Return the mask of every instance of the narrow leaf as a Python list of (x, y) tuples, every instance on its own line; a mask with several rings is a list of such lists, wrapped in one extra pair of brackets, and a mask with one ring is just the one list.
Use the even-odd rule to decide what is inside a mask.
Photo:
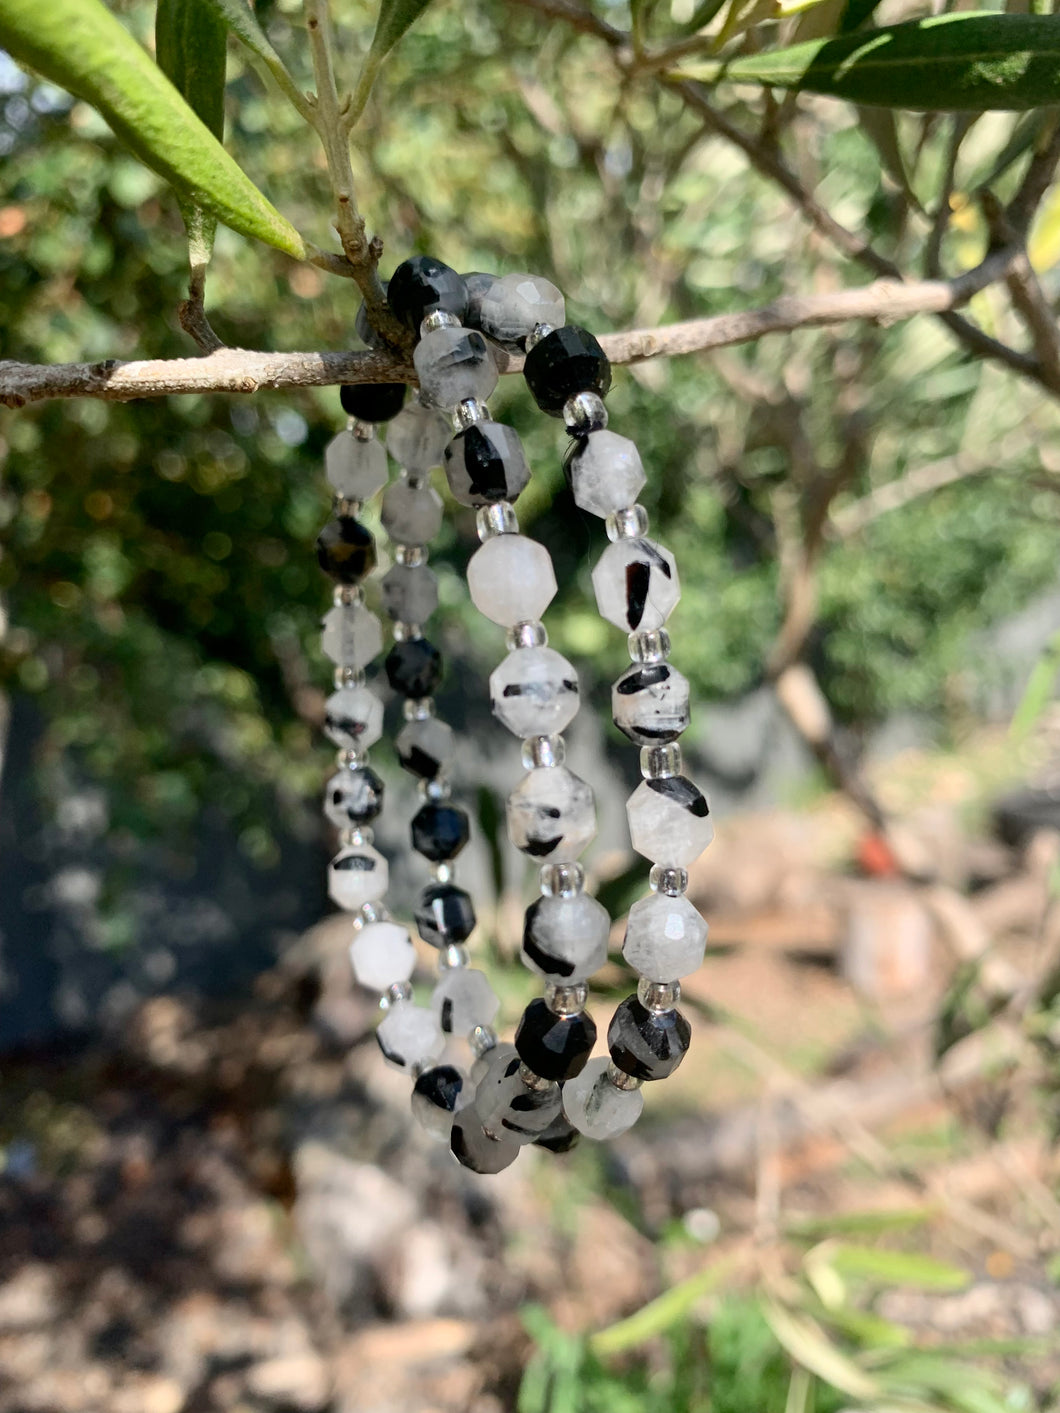
[(683, 76), (713, 80), (725, 79), (807, 91), (843, 98), (858, 104), (931, 111), (1025, 110), (1060, 102), (1060, 17), (977, 12), (949, 14), (751, 55), (689, 64), (682, 69)]
[(970, 1283), (971, 1277), (966, 1270), (921, 1254), (869, 1247), (849, 1245), (837, 1245), (828, 1255), (829, 1263), (841, 1276), (866, 1278), (882, 1285), (899, 1285), (934, 1290), (961, 1290)]
[(798, 1364), (849, 1396), (860, 1399), (873, 1399), (879, 1392), (879, 1386), (828, 1338), (817, 1324), (805, 1316), (786, 1309), (773, 1302), (766, 1302), (762, 1310), (778, 1341)]
[(275, 66), (283, 67), (283, 63), (254, 14), (244, 0), (202, 0), (203, 5), (212, 10), (228, 29), (235, 35), (258, 57), (271, 68)]
[(704, 1297), (718, 1288), (732, 1272), (735, 1263), (731, 1258), (719, 1261), (673, 1286), (628, 1317), (592, 1335), (588, 1342), (593, 1354), (599, 1357), (621, 1353), (663, 1333), (685, 1318), (690, 1310)]
[(1014, 714), (1010, 730), (1011, 737), (1018, 741), (1025, 740), (1043, 715), (1051, 700), (1060, 669), (1060, 634), (1056, 634), (1049, 642), (1032, 670), (1026, 687)]
[(97, 108), (121, 142), (174, 186), (178, 194), (196, 203), (237, 232), (262, 241), (300, 259), (306, 256), (305, 246), (298, 232), (263, 196), (147, 54), (99, 0), (0, 0), (0, 44), (15, 60)]
[(355, 121), (363, 111), (376, 77), (386, 57), (413, 24), (428, 7), (432, 0), (382, 0), (372, 41), (359, 78), (351, 107), (351, 122)]

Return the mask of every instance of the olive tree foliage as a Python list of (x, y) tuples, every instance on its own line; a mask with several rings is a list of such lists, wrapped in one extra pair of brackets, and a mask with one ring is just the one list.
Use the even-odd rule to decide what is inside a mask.
[[(1060, 19), (1026, 10), (948, 13), (870, 0), (384, 0), (378, 12), (353, 0), (63, 0), (0, 0), (3, 104), (0, 276), (4, 305), (0, 584), (11, 622), (0, 649), (1, 680), (39, 696), (48, 722), (42, 760), (68, 755), (112, 786), (116, 840), (193, 821), (206, 799), (238, 821), (249, 857), (269, 865), (277, 790), (294, 814), (321, 774), (313, 732), (326, 672), (307, 652), (322, 593), (310, 546), (325, 509), (319, 454), (339, 415), (330, 382), (402, 378), (410, 353), (384, 302), (383, 280), (407, 253), (426, 249), (462, 269), (541, 271), (566, 291), (570, 318), (615, 335), (614, 424), (637, 437), (650, 470), (647, 509), (683, 566), (682, 665), (704, 695), (723, 699), (769, 679), (829, 770), (857, 794), (860, 785), (835, 723), (857, 729), (898, 707), (961, 710), (971, 702), (959, 670), (973, 633), (1054, 579), (1060, 349), (1053, 313), (1060, 206), (1052, 181), (1058, 150)], [(586, 586), (595, 528), (573, 513), (559, 470), (562, 439), (508, 377), (495, 402), (526, 438), (536, 472), (524, 515), (552, 545), (562, 587), (552, 638), (607, 680), (621, 649), (597, 618)], [(453, 508), (439, 553), (445, 595), (480, 668), (494, 646), (458, 602), (457, 578), (474, 531), (467, 513)], [(378, 354), (349, 352), (360, 301), (385, 342)]]

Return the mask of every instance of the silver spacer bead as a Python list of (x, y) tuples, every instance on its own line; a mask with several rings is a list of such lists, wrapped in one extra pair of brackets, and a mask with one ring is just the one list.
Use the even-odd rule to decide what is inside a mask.
[(334, 496), (332, 506), (333, 512), (337, 517), (346, 518), (355, 518), (360, 514), (362, 507), (362, 502), (357, 499), (340, 496)]
[(431, 780), (423, 779), (418, 781), (418, 789), (422, 798), (428, 801), (437, 802), (448, 800), (451, 794), (451, 785), (449, 781), (440, 775)]
[(688, 871), (682, 867), (677, 867), (658, 864), (654, 864), (650, 870), (649, 879), (650, 885), (653, 891), (672, 897), (680, 896), (687, 891), (689, 880)]
[(430, 697), (416, 699), (407, 697), (403, 705), (403, 714), (406, 721), (420, 721), (428, 719), (435, 715), (435, 701)]
[(396, 562), (402, 565), (410, 567), (417, 567), (427, 564), (429, 556), (427, 546), (396, 544), (394, 548)]
[(454, 427), (456, 431), (462, 431), (478, 422), (489, 420), (490, 414), (486, 404), (474, 398), (469, 398), (458, 403), (453, 410), (452, 417)]
[(400, 642), (417, 639), (423, 636), (421, 626), (416, 624), (407, 623), (400, 620), (395, 620), (392, 625), (392, 631), (395, 641)]
[(566, 746), (562, 735), (546, 735), (528, 738), (523, 741), (521, 747), (521, 760), (524, 768), (528, 770), (560, 766), (564, 764), (566, 756)]
[(501, 501), (479, 509), (476, 515), (476, 524), (478, 536), (482, 542), (499, 535), (519, 533), (519, 525), (514, 507), (508, 501)]
[(366, 679), (364, 671), (348, 664), (337, 666), (334, 670), (333, 677), (335, 688), (364, 685)]
[(421, 323), (419, 334), (421, 338), (433, 331), (444, 328), (461, 327), (461, 320), (448, 311), (438, 309), (427, 314)]
[(339, 831), (339, 843), (341, 847), (354, 847), (371, 846), (374, 841), (374, 834), (371, 828), (366, 826), (353, 826), (355, 827), (344, 828)]
[(364, 442), (375, 440), (376, 430), (374, 424), (355, 418), (350, 418), (348, 425), (349, 429), (358, 440)]
[(451, 970), (464, 968), (470, 966), (470, 956), (467, 947), (462, 945), (451, 944), (439, 953), (438, 966), (440, 970)]
[(640, 767), (644, 779), (662, 779), (676, 776), (682, 774), (683, 760), (680, 744), (676, 742), (666, 744), (642, 747), (640, 753)]
[(637, 994), (642, 1005), (648, 1010), (654, 1013), (662, 1013), (672, 1010), (680, 999), (681, 989), (679, 981), (665, 982), (655, 982), (642, 977), (638, 983)]
[(583, 891), (585, 880), (584, 868), (580, 863), (573, 861), (568, 862), (550, 863), (542, 866), (540, 876), (540, 889), (544, 896), (573, 897)]
[(540, 323), (526, 336), (524, 344), (526, 352), (530, 351), (549, 334), (554, 331), (554, 326), (546, 323)]
[(552, 983), (547, 983), (544, 989), (544, 999), (548, 1009), (558, 1016), (570, 1016), (579, 1014), (585, 1010), (588, 996), (588, 988), (585, 982), (567, 985)]
[(603, 401), (597, 393), (586, 391), (574, 395), (565, 403), (562, 413), (566, 429), (571, 436), (584, 437), (592, 431), (605, 429), (608, 424), (608, 414)]
[(478, 1025), (469, 1032), (468, 1039), (469, 1046), (475, 1055), (480, 1058), (498, 1044), (498, 1036), (491, 1026)]
[(652, 664), (667, 660), (671, 651), (671, 641), (668, 633), (664, 628), (655, 630), (635, 632), (628, 635), (628, 650), (632, 662)]
[(526, 621), (517, 624), (508, 630), (506, 637), (506, 645), (510, 652), (522, 648), (539, 647), (547, 645), (548, 640), (547, 631), (543, 623), (536, 621)]
[(548, 1091), (552, 1086), (554, 1081), (538, 1076), (524, 1064), (520, 1063), (519, 1077), (528, 1089), (538, 1092)]
[(364, 603), (364, 595), (362, 587), (355, 585), (336, 585), (333, 591), (333, 602), (336, 607), (360, 605)]
[(452, 861), (431, 862), (429, 869), (429, 876), (433, 882), (441, 884), (449, 884), (455, 876), (455, 867)]
[(643, 1082), (640, 1078), (627, 1074), (611, 1061), (606, 1071), (608, 1079), (615, 1088), (626, 1091), (639, 1089)]
[(339, 769), (354, 769), (362, 765), (367, 760), (367, 751), (363, 748), (356, 747), (339, 750), (336, 755), (336, 763)]
[(380, 997), (380, 1007), (384, 1010), (397, 1003), (410, 1000), (413, 994), (411, 984), (407, 981), (401, 981), (392, 984)]
[(613, 542), (622, 539), (636, 539), (646, 535), (648, 528), (648, 513), (639, 503), (612, 513), (606, 517), (605, 526), (609, 540)]

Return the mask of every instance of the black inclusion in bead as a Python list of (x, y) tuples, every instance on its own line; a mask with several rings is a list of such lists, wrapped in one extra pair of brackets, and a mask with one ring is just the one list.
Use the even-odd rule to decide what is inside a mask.
[(411, 822), (411, 835), (413, 848), (431, 862), (445, 862), (455, 857), (467, 844), (469, 837), (469, 819), (466, 811), (451, 805), (429, 802), (421, 807)]
[(442, 661), (440, 651), (424, 638), (413, 638), (395, 643), (385, 659), (385, 670), (389, 684), (394, 691), (408, 698), (418, 699), (431, 696), (441, 679), (442, 671)]
[(659, 1012), (649, 1011), (634, 993), (621, 1003), (614, 1014), (608, 1032), (608, 1046), (615, 1065), (625, 1073), (645, 1081), (662, 1079), (670, 1075), (680, 1064), (690, 1045), (691, 1029), (685, 1017), (675, 1009)]
[(370, 532), (354, 518), (342, 516), (334, 518), (325, 525), (317, 540), (317, 555), (320, 566), (327, 574), (341, 584), (357, 584), (374, 568), (376, 561), (375, 542)]
[(393, 312), (400, 322), (417, 334), (423, 320), (429, 313), (439, 310), (450, 313), (462, 322), (468, 310), (468, 291), (461, 276), (450, 267), (430, 256), (415, 256), (404, 262), (394, 271), (387, 289), (387, 298)]
[(340, 389), (340, 399), (343, 410), (350, 416), (367, 423), (380, 423), (388, 421), (400, 411), (404, 402), (407, 389), (405, 383), (365, 384), (343, 385)]
[(550, 1010), (543, 999), (537, 998), (526, 1007), (515, 1035), (514, 1042), (520, 1058), (534, 1073), (546, 1079), (565, 1081), (578, 1075), (587, 1063), (596, 1039), (596, 1027), (590, 1016), (584, 1012), (569, 1016), (559, 1016)]
[(367, 824), (379, 815), (383, 806), (385, 784), (378, 774), (369, 766), (359, 766), (352, 770), (342, 772), (337, 778), (339, 782), (333, 789), (330, 803), (335, 812), (351, 824)]
[(432, 1108), (454, 1113), (465, 1083), (464, 1075), (452, 1065), (439, 1065), (425, 1071), (416, 1080), (413, 1093)]
[(474, 929), (476, 920), (472, 899), (465, 890), (450, 884), (434, 884), (426, 888), (415, 913), (415, 919), (420, 936), (427, 943), (440, 949), (465, 941)]
[(611, 378), (610, 362), (599, 343), (591, 333), (577, 326), (564, 326), (545, 336), (527, 354), (524, 365), (524, 378), (541, 411), (561, 417), (565, 403), (572, 397), (582, 392), (594, 392), (603, 397), (610, 388)]
[(566, 1153), (577, 1145), (581, 1137), (579, 1131), (573, 1127), (562, 1111), (533, 1143), (556, 1153)]

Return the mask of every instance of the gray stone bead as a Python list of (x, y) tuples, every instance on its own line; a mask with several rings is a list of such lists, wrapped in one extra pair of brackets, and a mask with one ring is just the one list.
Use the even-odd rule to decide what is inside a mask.
[(434, 717), (408, 721), (398, 734), (395, 743), (395, 749), (402, 766), (413, 774), (425, 780), (434, 780), (451, 761), (453, 753), (453, 730), (448, 724)]
[(608, 545), (592, 572), (592, 580), (599, 610), (605, 619), (628, 632), (661, 628), (680, 599), (680, 588), (675, 560), (670, 552), (647, 538), (619, 540)]
[(517, 1052), (513, 1043), (507, 1042), (499, 1042), (474, 1060), (470, 1073), (472, 1084), (477, 1088), (493, 1063), (499, 1059), (502, 1055), (508, 1058), (517, 1057)]
[(687, 729), (690, 719), (690, 689), (688, 680), (665, 661), (651, 664), (635, 664), (617, 679), (612, 690), (612, 710), (614, 723), (630, 740), (641, 746), (650, 746), (673, 741)]
[(513, 1056), (499, 1055), (488, 1067), (476, 1090), (474, 1113), (486, 1131), (521, 1144), (533, 1142), (557, 1117), (561, 1109), (561, 1092), (558, 1084), (553, 1083), (541, 1088), (531, 1088), (524, 1083), (521, 1074), (522, 1063), (517, 1054)]
[(376, 1031), (377, 1040), (385, 1058), (396, 1068), (406, 1070), (427, 1065), (442, 1054), (445, 1042), (433, 1012), (410, 1001), (402, 1001), (391, 1005)]
[(514, 502), (529, 482), (530, 470), (521, 441), (514, 429), (505, 424), (484, 420), (474, 423), (457, 434), (447, 445), (445, 453), (445, 472), (451, 492), (459, 504), (476, 508), (500, 502)]
[(378, 921), (369, 923), (358, 929), (350, 946), (350, 959), (356, 981), (367, 988), (384, 994), (390, 986), (410, 979), (415, 968), (416, 953), (408, 931), (398, 924), (390, 921)]
[(424, 407), (420, 402), (410, 402), (392, 419), (387, 430), (386, 447), (390, 455), (413, 476), (424, 477), (435, 467), (441, 465), (446, 445), (451, 435), (448, 419), (436, 409)]
[(507, 799), (507, 818), (509, 835), (515, 846), (532, 857), (543, 861), (556, 862), (576, 859), (596, 833), (595, 806), (593, 793), (589, 785), (564, 766), (531, 769)]
[(391, 619), (402, 622), (420, 625), (424, 624), (438, 608), (438, 580), (433, 571), (425, 565), (415, 566), (395, 564), (384, 575), (380, 583), (382, 606)]
[(686, 868), (692, 864), (712, 841), (714, 832), (707, 802), (701, 791), (684, 776), (673, 776), (642, 781), (627, 801), (627, 814), (632, 845), (636, 851), (653, 862)]
[(352, 500), (367, 501), (386, 483), (387, 475), (386, 453), (381, 443), (374, 438), (363, 441), (352, 432), (344, 429), (327, 446), (325, 456), (327, 480), (337, 495)]
[(421, 397), (426, 405), (448, 409), (468, 398), (486, 402), (497, 385), (498, 375), (496, 364), (484, 337), (477, 331), (453, 326), (429, 331), (415, 347), (413, 359), (420, 384)]
[(519, 343), (529, 335), (538, 324), (546, 324), (559, 327), (565, 323), (565, 306), (562, 294), (553, 284), (543, 278), (527, 274), (511, 274), (493, 280), (476, 298), (476, 326), (492, 338), (503, 343)]
[(702, 965), (708, 932), (707, 924), (698, 911), (684, 896), (669, 896), (663, 893), (654, 893), (633, 903), (629, 913), (622, 953), (629, 965), (649, 981), (666, 982), (682, 978), (696, 971)]
[(566, 467), (576, 504), (588, 512), (603, 518), (635, 503), (646, 478), (637, 447), (633, 441), (606, 429), (600, 429), (578, 439), (567, 460)]
[(443, 1032), (448, 1035), (466, 1036), (476, 1025), (489, 1025), (497, 1014), (500, 1003), (485, 973), (477, 969), (458, 967), (444, 973), (434, 989), (431, 1003)]
[(480, 1174), (496, 1174), (511, 1165), (519, 1155), (520, 1146), (510, 1134), (496, 1140), (487, 1134), (478, 1120), (474, 1106), (470, 1105), (454, 1118), (451, 1130), (450, 1143), (452, 1151), (463, 1167)]
[(393, 541), (400, 544), (425, 545), (437, 535), (442, 523), (443, 503), (440, 496), (428, 485), (414, 486), (404, 477), (393, 482), (384, 493), (381, 514), (382, 525)]
[(337, 665), (362, 669), (381, 652), (383, 641), (379, 618), (360, 603), (335, 605), (325, 616), (322, 623), (322, 648), (325, 655)]
[(462, 276), (468, 295), (468, 307), (464, 322), (469, 327), (479, 328), (479, 315), (482, 299), (499, 277), (495, 275), (479, 272), (472, 272)]
[(579, 1075), (566, 1082), (563, 1088), (563, 1110), (571, 1124), (585, 1136), (598, 1140), (615, 1138), (633, 1126), (643, 1110), (643, 1092), (639, 1089), (620, 1089), (612, 1083), (608, 1075), (610, 1062), (606, 1057), (589, 1061)]
[(340, 687), (328, 697), (325, 703), (324, 733), (336, 746), (347, 750), (368, 747), (378, 741), (382, 733), (383, 707), (379, 698), (367, 688), (359, 686)]
[(492, 711), (497, 718), (520, 739), (536, 736), (546, 736), (562, 732), (575, 716), (579, 705), (579, 687), (576, 671), (565, 657), (550, 647), (519, 648), (509, 653), (490, 676), (489, 685)]
[(522, 958), (527, 967), (541, 976), (568, 984), (586, 980), (602, 967), (607, 959), (610, 916), (600, 902), (584, 892), (571, 897), (541, 896), (527, 910), (524, 923)]

